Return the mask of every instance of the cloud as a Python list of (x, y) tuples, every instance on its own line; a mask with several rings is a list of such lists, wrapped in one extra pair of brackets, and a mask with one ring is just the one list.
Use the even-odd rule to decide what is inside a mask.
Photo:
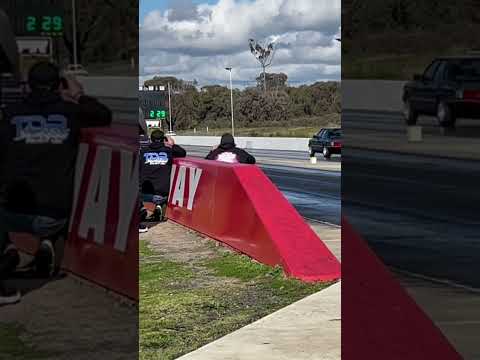
[(167, 17), (170, 22), (175, 22), (182, 21), (193, 20), (197, 19), (198, 15), (198, 7), (190, 0), (174, 0), (170, 2), (171, 5), (166, 14)]
[(247, 39), (252, 38), (265, 42), (275, 40), (277, 50), (271, 71), (287, 73), (291, 84), (329, 79), (340, 79), (341, 46), (335, 39), (340, 34), (341, 0), (221, 0), (212, 5), (205, 3), (196, 5), (190, 0), (174, 0), (166, 11), (153, 11), (146, 16), (140, 29), (140, 50), (141, 78), (145, 79), (156, 75), (171, 75), (190, 80), (197, 79), (201, 85), (226, 81), (225, 66), (233, 66), (235, 83), (253, 82), (260, 72), (259, 64), (249, 51)]

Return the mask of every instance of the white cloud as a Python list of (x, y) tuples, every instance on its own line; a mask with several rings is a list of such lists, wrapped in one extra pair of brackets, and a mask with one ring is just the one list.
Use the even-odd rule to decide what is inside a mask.
[(201, 84), (216, 83), (223, 83), (226, 78), (225, 66), (234, 66), (233, 76), (238, 81), (253, 81), (260, 72), (259, 64), (249, 52), (248, 43), (249, 38), (266, 41), (275, 40), (277, 50), (271, 71), (287, 73), (290, 84), (340, 78), (340, 44), (334, 39), (339, 36), (341, 0), (261, 0), (249, 1), (221, 0), (215, 5), (201, 4), (196, 6), (189, 0), (174, 1), (172, 7), (164, 12), (154, 11), (146, 15), (140, 30), (141, 80), (157, 75), (171, 75), (188, 80), (197, 79)]

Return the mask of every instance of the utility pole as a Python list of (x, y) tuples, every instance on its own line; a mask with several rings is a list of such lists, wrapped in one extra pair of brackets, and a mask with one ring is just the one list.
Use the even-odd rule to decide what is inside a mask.
[(233, 95), (232, 76), (232, 67), (227, 67), (226, 70), (229, 71), (230, 79), (230, 84), (231, 110), (231, 120), (232, 132), (232, 136), (235, 136), (234, 131), (234, 114), (233, 99)]
[(72, 16), (73, 44), (73, 49), (74, 65), (77, 65), (78, 61), (77, 44), (77, 30), (76, 25), (77, 27), (76, 20), (76, 1), (72, 0)]

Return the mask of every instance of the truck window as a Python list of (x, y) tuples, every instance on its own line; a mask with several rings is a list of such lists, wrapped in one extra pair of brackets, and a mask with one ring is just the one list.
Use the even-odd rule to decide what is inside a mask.
[(440, 61), (436, 60), (425, 70), (424, 74), (424, 78), (428, 80), (433, 80), (437, 69), (440, 63)]

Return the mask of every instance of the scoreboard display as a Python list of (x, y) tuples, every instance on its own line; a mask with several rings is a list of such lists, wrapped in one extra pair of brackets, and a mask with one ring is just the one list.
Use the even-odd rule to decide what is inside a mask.
[(151, 119), (156, 119), (165, 120), (167, 117), (167, 111), (162, 109), (152, 109), (148, 111), (148, 118)]
[(25, 15), (23, 23), (23, 33), (28, 35), (41, 36), (62, 36), (64, 31), (64, 19), (62, 15), (56, 14), (33, 14), (31, 15)]

